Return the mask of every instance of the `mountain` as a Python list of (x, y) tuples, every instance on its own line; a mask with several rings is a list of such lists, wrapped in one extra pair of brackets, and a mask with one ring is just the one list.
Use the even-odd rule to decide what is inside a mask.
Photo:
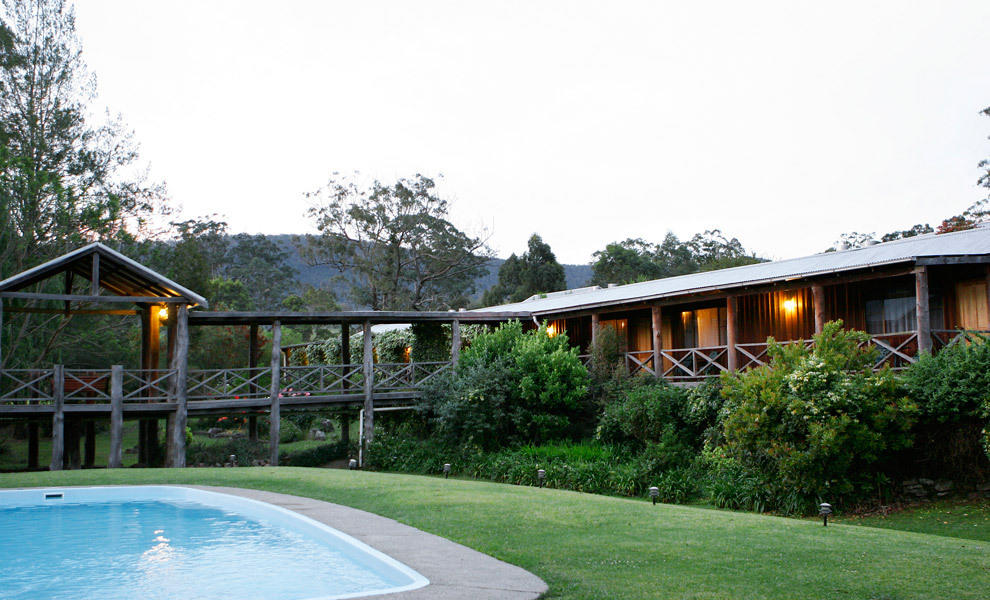
[[(338, 278), (339, 273), (333, 268), (326, 266), (310, 266), (305, 263), (293, 241), (293, 234), (278, 234), (266, 236), (288, 254), (287, 266), (296, 270), (296, 279), (301, 286), (310, 285), (315, 287), (328, 286), (332, 289), (339, 300), (346, 300), (348, 293), (348, 286), (346, 282), (346, 275), (342, 278)], [(567, 288), (583, 287), (592, 276), (591, 265), (568, 265), (564, 265)], [(476, 280), (476, 298), (497, 282), (498, 270), (505, 259), (495, 258), (489, 262), (487, 272)]]

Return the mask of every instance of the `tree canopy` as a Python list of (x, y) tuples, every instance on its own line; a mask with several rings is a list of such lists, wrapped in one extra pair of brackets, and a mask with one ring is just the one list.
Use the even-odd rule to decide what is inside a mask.
[(482, 304), (491, 306), (506, 302), (519, 302), (535, 294), (547, 293), (566, 289), (566, 281), (564, 268), (557, 260), (549, 245), (543, 241), (539, 235), (534, 233), (529, 239), (527, 250), (520, 257), (513, 253), (499, 268), (498, 283), (484, 293)]
[(378, 310), (422, 310), (456, 308), (466, 305), (475, 283), (491, 255), (484, 238), (470, 236), (448, 220), (448, 202), (437, 195), (434, 180), (419, 174), (388, 184), (375, 180), (368, 187), (334, 174), (324, 188), (307, 195), (314, 203), (307, 213), (315, 222), (321, 234), (298, 239), (300, 250), (310, 265), (330, 265), (347, 277), (351, 284), (351, 300), (356, 305)]
[(593, 275), (590, 283), (596, 285), (625, 284), (755, 263), (764, 261), (746, 250), (737, 238), (728, 238), (718, 229), (696, 234), (690, 240), (682, 241), (669, 231), (661, 243), (654, 243), (638, 238), (608, 244), (605, 249), (595, 252), (592, 265)]

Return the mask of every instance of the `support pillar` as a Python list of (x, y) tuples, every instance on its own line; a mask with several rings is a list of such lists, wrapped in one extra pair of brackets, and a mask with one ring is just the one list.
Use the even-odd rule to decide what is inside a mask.
[(662, 308), (657, 305), (651, 306), (651, 326), (653, 355), (652, 362), (655, 377), (661, 377), (663, 373), (661, 349), (662, 349)]
[(269, 462), (271, 466), (277, 466), (278, 462), (280, 431), (280, 391), (281, 387), (280, 378), (281, 356), (281, 326), (279, 321), (275, 321), (272, 326), (272, 346), (270, 367), (271, 371), (270, 406), (270, 457)]
[[(252, 324), (249, 328), (249, 334), (248, 365), (251, 370), (249, 375), (253, 377), (255, 373), (253, 370), (257, 368), (257, 364), (259, 357), (259, 333), (257, 324)], [(250, 441), (258, 441), (258, 416), (253, 414), (248, 417), (248, 435)], [(258, 385), (252, 384), (252, 391), (258, 392)]]
[(374, 439), (374, 407), (373, 398), (374, 376), (374, 355), (371, 322), (365, 321), (363, 325), (363, 361), (364, 405), (363, 428), (364, 437), (360, 442), (365, 452), (369, 443)]
[(453, 320), (451, 324), (452, 332), (452, 337), (451, 358), (453, 366), (457, 366), (459, 360), (459, 356), (461, 348), (461, 332), (459, 320)]
[(726, 315), (727, 319), (726, 337), (727, 351), (727, 367), (729, 371), (734, 371), (738, 370), (738, 356), (736, 346), (738, 342), (737, 319), (737, 296), (727, 296), (727, 311)]
[(123, 422), (123, 365), (112, 365), (111, 370), (110, 392), (111, 396), (110, 437), (110, 450), (108, 461), (108, 468), (122, 468)]
[(600, 314), (596, 312), (591, 314), (591, 345), (593, 349), (597, 347), (600, 319)]
[(351, 365), (350, 332), (350, 323), (341, 323), (341, 363), (344, 365), (343, 370), (343, 377), (341, 382), (342, 390), (344, 393), (349, 389), (350, 383), (347, 377), (347, 365)]
[(928, 272), (926, 266), (920, 266), (915, 270), (916, 298), (917, 344), (919, 353), (926, 351), (930, 351), (931, 345), (931, 331), (930, 322), (929, 299)]
[(52, 459), (50, 465), (50, 470), (55, 471), (62, 470), (64, 465), (63, 458), (65, 446), (64, 388), (64, 373), (62, 365), (55, 365), (53, 369), (52, 391), (54, 412), (53, 417), (52, 450)]
[(38, 469), (39, 465), (39, 423), (33, 420), (28, 423), (28, 469)]
[(350, 440), (351, 415), (346, 408), (341, 411), (339, 416), (340, 436), (341, 441), (345, 444), (349, 444)]
[(63, 466), (72, 470), (77, 470), (81, 467), (80, 454), (81, 421), (76, 418), (70, 418), (66, 420), (65, 429), (65, 446), (63, 462)]
[(823, 331), (825, 320), (825, 307), (824, 290), (822, 284), (813, 284), (811, 288), (812, 290), (815, 325), (815, 333), (819, 334)]
[(188, 307), (183, 304), (177, 308), (175, 331), (176, 337), (173, 361), (170, 366), (174, 371), (174, 400), (176, 404), (175, 412), (170, 420), (168, 466), (174, 468), (185, 468), (186, 462), (187, 391), (188, 357), (189, 340), (188, 335)]

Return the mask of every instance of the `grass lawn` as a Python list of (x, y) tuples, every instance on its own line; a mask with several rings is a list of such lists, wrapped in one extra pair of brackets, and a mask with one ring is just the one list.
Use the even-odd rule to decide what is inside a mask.
[(197, 483), (265, 489), (326, 500), (368, 510), (445, 537), (523, 567), (542, 577), (550, 585), (550, 599), (722, 599), (777, 598), (905, 600), (925, 598), (984, 599), (990, 589), (990, 546), (988, 542), (869, 527), (838, 524), (824, 528), (816, 522), (672, 505), (653, 506), (644, 501), (484, 482), (341, 470), (285, 468), (106, 470), (1, 474), (0, 487), (145, 483)]
[(863, 517), (847, 517), (839, 521), (844, 523), (900, 530), (990, 542), (990, 500), (964, 502), (956, 501), (940, 501), (889, 514)]
[[(0, 435), (0, 441), (3, 445), (3, 450), (0, 454), (0, 469), (6, 470), (25, 469), (28, 462), (28, 441), (24, 439), (5, 438)], [(105, 467), (107, 463), (110, 449), (110, 432), (97, 432), (95, 443), (95, 465)], [(139, 434), (139, 422), (134, 420), (124, 422), (123, 431), (123, 446), (124, 450), (137, 447)], [(50, 437), (40, 434), (38, 460), (40, 466), (45, 467), (50, 464), (52, 457), (52, 441)], [(123, 452), (122, 457), (123, 466), (130, 467), (138, 461), (138, 454)], [(80, 453), (84, 452), (85, 445), (84, 436), (80, 440)], [(164, 429), (164, 421), (160, 421), (160, 429)]]

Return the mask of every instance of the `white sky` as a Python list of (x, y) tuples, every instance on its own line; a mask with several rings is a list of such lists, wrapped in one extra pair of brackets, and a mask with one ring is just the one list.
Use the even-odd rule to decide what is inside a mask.
[(499, 255), (522, 251), (531, 232), (540, 232), (562, 262), (581, 263), (609, 242), (635, 236), (658, 241), (669, 229), (683, 237), (708, 228), (721, 228), (764, 256), (779, 258), (819, 252), (846, 230), (885, 232), (957, 214), (986, 194), (976, 186), (978, 160), (990, 157), (990, 120), (978, 112), (990, 104), (990, 2), (617, 2), (432, 2), (401, 0), (386, 2), (150, 2), (81, 0), (76, 11), (86, 59), (99, 80), (100, 100), (132, 126), (155, 176), (164, 180), (187, 216), (223, 213), (234, 231), (286, 233), (310, 232), (303, 193), (320, 187), (332, 170), (390, 179), (416, 173), (443, 174), (442, 193), (452, 201), (455, 223), (471, 232), (490, 229)]

